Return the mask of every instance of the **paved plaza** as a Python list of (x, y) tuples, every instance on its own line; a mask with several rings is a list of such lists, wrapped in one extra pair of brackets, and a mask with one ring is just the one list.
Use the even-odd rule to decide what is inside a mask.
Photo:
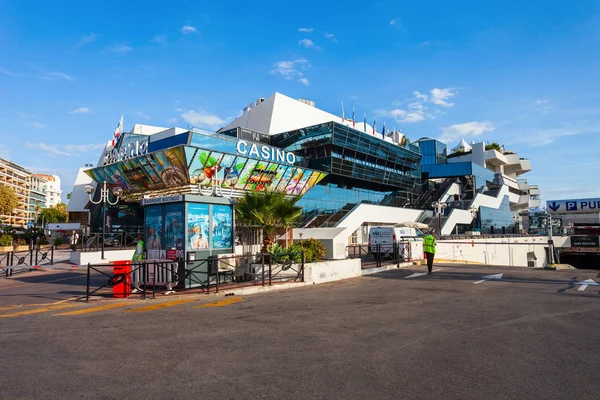
[(349, 280), (257, 295), (207, 296), (177, 296), (151, 300), (105, 300), (86, 303), (67, 301), (82, 292), (83, 272), (64, 270), (51, 273), (38, 271), (0, 280), (0, 345), (4, 367), (0, 376), (1, 398), (81, 398), (342, 399), (597, 399), (600, 391), (598, 345), (600, 338), (600, 287), (590, 283), (598, 280), (598, 270), (553, 271), (465, 265), (437, 265), (432, 276), (423, 275), (424, 268), (397, 269)]

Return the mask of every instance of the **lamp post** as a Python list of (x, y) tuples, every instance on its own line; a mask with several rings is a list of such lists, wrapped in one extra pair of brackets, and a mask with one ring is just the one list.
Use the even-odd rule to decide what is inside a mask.
[(106, 181), (103, 181), (103, 186), (101, 190), (100, 198), (98, 201), (94, 201), (92, 197), (94, 191), (94, 187), (90, 185), (86, 186), (85, 190), (88, 195), (90, 202), (97, 205), (102, 203), (102, 225), (101, 256), (103, 260), (105, 259), (104, 255), (105, 249), (105, 240), (106, 210), (106, 203), (111, 205), (115, 205), (118, 203), (119, 199), (123, 192), (122, 188), (118, 187), (113, 188), (112, 192), (116, 198), (114, 202), (110, 200), (110, 194), (107, 185)]
[(477, 222), (478, 208), (473, 206), (472, 205), (469, 209), (470, 214), (473, 219), (475, 227), (476, 230), (477, 228)]
[(435, 212), (438, 217), (438, 235), (441, 236), (441, 216), (448, 204), (437, 201), (436, 201), (432, 203), (432, 207), (433, 207)]

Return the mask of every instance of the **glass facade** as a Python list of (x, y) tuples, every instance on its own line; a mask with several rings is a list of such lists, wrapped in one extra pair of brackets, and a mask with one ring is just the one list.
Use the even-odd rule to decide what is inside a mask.
[(422, 139), (416, 142), (415, 142), (419, 147), (420, 152), (423, 157), (421, 162), (423, 165), (440, 164), (445, 164), (447, 161), (447, 146), (443, 143), (437, 140), (431, 139)]
[(510, 210), (509, 200), (507, 196), (505, 196), (499, 208), (497, 209), (481, 206), (479, 209), (478, 220), (480, 230), (482, 233), (495, 234), (507, 234), (518, 233), (518, 229), (514, 220), (513, 219), (514, 212)]

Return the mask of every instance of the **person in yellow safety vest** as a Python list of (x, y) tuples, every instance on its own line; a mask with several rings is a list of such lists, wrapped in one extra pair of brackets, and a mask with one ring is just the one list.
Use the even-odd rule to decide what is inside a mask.
[(423, 244), (424, 252), (427, 262), (428, 274), (430, 275), (432, 273), (432, 269), (434, 258), (436, 251), (436, 238), (432, 235), (435, 234), (435, 230), (433, 228), (426, 237), (425, 235)]
[(137, 243), (136, 248), (133, 254), (132, 258), (132, 262), (138, 261), (143, 259), (144, 243), (141, 234), (138, 234), (136, 238)]

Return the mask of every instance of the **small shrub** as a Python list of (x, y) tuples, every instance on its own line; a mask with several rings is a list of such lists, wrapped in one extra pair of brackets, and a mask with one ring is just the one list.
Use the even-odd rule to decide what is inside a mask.
[(23, 246), (27, 245), (27, 244), (24, 238), (20, 237), (16, 239), (16, 245), (19, 246)]
[(13, 238), (11, 235), (7, 234), (0, 234), (0, 246), (11, 246), (12, 244)]
[(44, 239), (40, 239), (38, 242), (39, 245), (48, 245), (49, 243), (49, 241), (47, 239), (43, 238)]
[(59, 237), (59, 238), (56, 239), (54, 244), (56, 245), (54, 246), (59, 246), (64, 244), (65, 243), (64, 239), (63, 239)]
[(322, 242), (316, 239), (310, 238), (302, 241), (298, 243), (305, 252), (305, 258), (306, 262), (315, 262), (319, 261), (325, 257), (326, 253), (326, 249)]

